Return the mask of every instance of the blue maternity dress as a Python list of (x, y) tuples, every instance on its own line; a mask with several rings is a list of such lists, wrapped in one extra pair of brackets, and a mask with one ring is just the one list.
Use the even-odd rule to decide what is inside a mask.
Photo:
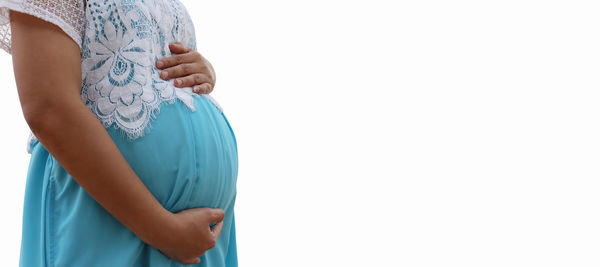
[[(28, 13), (57, 25), (80, 46), (82, 58), (82, 78), (81, 99), (103, 125), (130, 165), (142, 181), (164, 207), (172, 212), (199, 207), (222, 208), (225, 212), (224, 227), (215, 247), (207, 251), (196, 266), (217, 267), (232, 267), (237, 265), (234, 211), (238, 167), (236, 138), (227, 119), (217, 102), (209, 96), (192, 93), (191, 88), (175, 88), (172, 81), (163, 81), (153, 63), (158, 59), (170, 55), (168, 44), (179, 41), (196, 50), (194, 27), (184, 6), (177, 0), (0, 0), (0, 47), (10, 53), (10, 30), (8, 9)], [(22, 267), (57, 266), (111, 267), (130, 266), (149, 267), (166, 266), (183, 266), (142, 241), (96, 202), (63, 168), (32, 133), (27, 147), (31, 155), (25, 194), (20, 262)]]

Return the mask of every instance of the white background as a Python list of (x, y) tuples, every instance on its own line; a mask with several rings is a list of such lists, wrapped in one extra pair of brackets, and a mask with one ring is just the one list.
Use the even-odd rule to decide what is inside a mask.
[[(195, 21), (199, 51), (214, 64), (218, 83), (212, 95), (221, 103), (237, 135), (240, 160), (236, 214), (239, 266), (530, 266), (600, 266), (600, 18), (598, 1), (381, 1), (333, 1), (314, 0), (294, 1), (183, 1)], [(0, 143), (2, 225), (0, 229), (2, 266), (17, 266), (20, 240), (23, 197), (28, 160), (25, 145), (28, 131), (19, 106), (10, 57), (4, 52), (0, 57), (2, 137)]]

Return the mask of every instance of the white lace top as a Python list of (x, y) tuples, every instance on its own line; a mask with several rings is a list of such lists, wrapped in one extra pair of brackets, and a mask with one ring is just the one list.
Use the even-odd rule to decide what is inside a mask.
[[(157, 115), (161, 103), (167, 101), (171, 103), (181, 101), (194, 111), (192, 87), (180, 88), (175, 87), (172, 81), (163, 81), (159, 75), (160, 71), (153, 64), (160, 58), (171, 55), (168, 44), (179, 41), (196, 50), (195, 30), (190, 17), (182, 3), (176, 0), (0, 0), (0, 48), (11, 54), (9, 9), (36, 16), (58, 26), (80, 46), (82, 59), (82, 82), (81, 99), (106, 127), (115, 125), (126, 133), (129, 138), (133, 139), (143, 136), (149, 129), (150, 121)], [(30, 145), (35, 137), (31, 132), (26, 148), (30, 154)], [(216, 106), (221, 107), (210, 96), (206, 95)]]

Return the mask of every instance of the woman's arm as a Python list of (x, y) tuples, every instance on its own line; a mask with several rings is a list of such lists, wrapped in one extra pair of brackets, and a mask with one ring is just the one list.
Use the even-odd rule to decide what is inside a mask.
[[(196, 254), (203, 253), (216, 239), (220, 233), (210, 231), (208, 224), (212, 221), (222, 219), (222, 210), (200, 209), (190, 217), (191, 210), (179, 216), (164, 209), (132, 170), (103, 126), (90, 110), (83, 104), (80, 97), (81, 83), (81, 65), (80, 50), (76, 43), (57, 26), (27, 14), (11, 11), (12, 43), (13, 64), (19, 97), (26, 122), (39, 141), (88, 193), (117, 219), (144, 241), (169, 253), (171, 257), (183, 262), (194, 263), (198, 261)], [(205, 223), (208, 230), (191, 228), (197, 227)]]

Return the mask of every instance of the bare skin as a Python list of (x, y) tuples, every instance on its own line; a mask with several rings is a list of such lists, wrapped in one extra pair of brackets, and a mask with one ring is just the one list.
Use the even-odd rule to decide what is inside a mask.
[(186, 87), (192, 87), (194, 92), (204, 94), (208, 94), (213, 91), (216, 81), (216, 75), (214, 69), (208, 60), (207, 60), (198, 52), (186, 46), (179, 42), (168, 45), (170, 49), (175, 55), (159, 59), (156, 63), (156, 67), (162, 70), (160, 77), (165, 80), (176, 78), (174, 81), (174, 85), (179, 88)]
[[(194, 264), (200, 261), (199, 257), (215, 245), (223, 227), (224, 211), (220, 209), (196, 208), (173, 213), (165, 209), (145, 186), (131, 168), (114, 143), (104, 127), (95, 116), (82, 102), (80, 96), (82, 70), (79, 46), (57, 26), (32, 16), (11, 10), (12, 52), (14, 72), (19, 96), (25, 120), (42, 145), (46, 148), (83, 189), (118, 220), (145, 242), (163, 252), (166, 256), (185, 264)], [(210, 222), (216, 222), (216, 226), (209, 227)], [(60, 61), (60, 68), (56, 68), (56, 63)]]

